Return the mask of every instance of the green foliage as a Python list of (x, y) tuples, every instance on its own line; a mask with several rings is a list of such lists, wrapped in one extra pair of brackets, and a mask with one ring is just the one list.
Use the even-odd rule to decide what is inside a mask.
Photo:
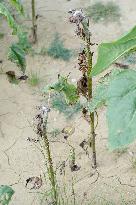
[(20, 68), (23, 73), (25, 73), (26, 67), (26, 53), (28, 53), (28, 52), (31, 48), (31, 46), (29, 42), (28, 43), (27, 33), (25, 32), (20, 32), (18, 33), (18, 37), (19, 41), (18, 42), (11, 45), (9, 49), (8, 58), (10, 60), (15, 63), (16, 63), (16, 65)]
[(4, 38), (4, 33), (0, 32), (0, 39)]
[(29, 77), (28, 82), (31, 86), (35, 86), (39, 85), (40, 81), (40, 78), (38, 74), (34, 72), (31, 72), (31, 73)]
[(0, 3), (0, 15), (2, 15), (6, 17), (9, 27), (13, 29), (13, 34), (16, 34), (18, 31), (19, 27), (10, 13), (8, 9), (4, 4)]
[(68, 77), (59, 76), (58, 80), (59, 81), (54, 84), (48, 86), (44, 88), (43, 92), (45, 92), (45, 93), (49, 91), (49, 90), (53, 90), (53, 91), (61, 93), (59, 92), (61, 92), (65, 95), (66, 103), (69, 104), (74, 104), (78, 101), (79, 97), (79, 95), (77, 93), (77, 88), (72, 84), (68, 83)]
[(8, 59), (17, 64), (18, 68), (19, 67), (23, 73), (25, 73), (26, 67), (25, 51), (22, 49), (20, 45), (16, 44), (12, 44), (9, 50), (8, 57)]
[(19, 32), (18, 35), (18, 41), (17, 45), (23, 49), (25, 53), (28, 53), (31, 49), (32, 47), (28, 40), (27, 36), (27, 32)]
[(118, 21), (120, 17), (120, 10), (118, 6), (113, 2), (112, 1), (105, 3), (101, 2), (97, 2), (93, 4), (94, 5), (88, 7), (86, 10), (87, 15), (96, 23), (101, 22), (105, 22)]
[(43, 46), (38, 54), (43, 56), (47, 55), (47, 49), (44, 47)]
[(98, 57), (96, 65), (93, 68), (92, 75), (95, 76), (97, 75), (106, 69), (119, 58), (130, 51), (136, 47), (136, 25), (130, 32), (118, 40), (111, 43), (103, 43), (99, 46), (98, 51)]
[(79, 103), (81, 102), (77, 102), (77, 103), (72, 105), (68, 105), (63, 94), (61, 93), (55, 93), (51, 98), (51, 104), (53, 108), (57, 110), (61, 113), (63, 113), (66, 117), (68, 119), (72, 118), (74, 115), (80, 111), (81, 111), (82, 107), (83, 106)]
[(16, 9), (20, 14), (24, 15), (24, 9), (22, 4), (20, 0), (10, 0), (11, 3)]
[[(26, 53), (30, 48), (31, 46), (29, 42), (28, 43), (27, 35), (24, 31), (23, 33), (22, 30), (20, 26), (16, 23), (14, 19), (10, 13), (10, 12), (7, 6), (4, 5), (4, 3), (0, 3), (0, 14), (5, 16), (9, 25), (13, 30), (13, 34), (16, 34), (18, 37), (18, 43), (15, 43), (10, 46), (9, 50), (8, 57), (12, 62), (16, 63), (19, 68), (20, 68), (23, 73), (25, 73), (26, 67), (26, 61), (25, 57)], [(24, 14), (24, 12), (22, 4), (21, 5), (20, 0), (10, 0), (10, 3), (22, 14)]]
[(55, 36), (48, 49), (47, 50), (47, 54), (52, 57), (56, 59), (57, 59), (59, 58), (64, 60), (67, 61), (70, 59), (71, 55), (71, 50), (68, 49), (64, 47), (64, 43), (63, 42), (60, 38), (59, 34), (55, 34)]
[(14, 191), (11, 187), (2, 185), (1, 187), (0, 185), (0, 204), (3, 205), (8, 205), (11, 200), (12, 197), (14, 193)]
[(129, 52), (125, 55), (124, 55), (123, 59), (122, 57), (123, 63), (128, 64), (132, 65), (130, 64), (136, 64), (136, 52)]
[[(104, 98), (99, 92), (94, 95), (99, 97), (98, 98), (95, 97), (92, 101), (89, 106), (91, 113), (99, 105), (104, 101), (106, 101), (107, 107), (107, 117), (109, 132), (109, 145), (111, 149), (116, 149), (127, 145), (132, 142), (136, 139), (136, 125), (135, 127), (136, 121), (136, 71), (132, 70), (125, 70), (117, 73), (117, 74), (110, 78), (109, 82), (107, 84), (107, 90), (103, 85), (104, 91), (100, 91), (105, 93)], [(98, 103), (94, 102), (97, 98)], [(97, 89), (98, 92), (101, 89)]]

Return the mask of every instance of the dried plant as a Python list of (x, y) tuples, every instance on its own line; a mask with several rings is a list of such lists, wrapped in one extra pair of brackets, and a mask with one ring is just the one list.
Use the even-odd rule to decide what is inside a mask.
[[(80, 10), (79, 10), (71, 10), (69, 11), (70, 15), (69, 21), (74, 24), (76, 25), (76, 35), (80, 37), (83, 41), (84, 42), (84, 46), (83, 50), (79, 53), (78, 61), (79, 69), (82, 73), (82, 77), (79, 80), (77, 84), (78, 93), (82, 95), (87, 99), (88, 103), (91, 101), (92, 97), (92, 89), (93, 91), (92, 84), (92, 79), (91, 75), (92, 69), (92, 61), (93, 53), (91, 50), (91, 46), (95, 45), (91, 43), (91, 34), (89, 30), (89, 20), (84, 14), (81, 8)], [(94, 122), (95, 124), (94, 116), (94, 112), (90, 112), (90, 126), (91, 130), (90, 135), (91, 133), (90, 142), (90, 147), (92, 147), (93, 153), (93, 166), (95, 169), (97, 165), (96, 162), (96, 158), (95, 139), (95, 135), (96, 137), (95, 131), (95, 127)]]
[(50, 182), (51, 186), (51, 190), (53, 202), (55, 204), (57, 204), (58, 199), (57, 198), (57, 186), (55, 172), (53, 166), (53, 162), (50, 149), (50, 146), (47, 134), (47, 129), (48, 115), (50, 111), (50, 108), (45, 106), (40, 106), (38, 109), (38, 113), (35, 118), (35, 129), (36, 133), (39, 137), (40, 142), (42, 139), (43, 146), (43, 148), (46, 152), (47, 160), (47, 167), (48, 175)]

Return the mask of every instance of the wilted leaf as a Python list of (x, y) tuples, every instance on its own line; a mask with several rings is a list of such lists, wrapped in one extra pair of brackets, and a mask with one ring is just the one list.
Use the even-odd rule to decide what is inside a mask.
[(75, 131), (75, 127), (71, 126), (66, 126), (68, 127), (63, 128), (62, 133), (63, 133), (69, 136), (73, 135)]
[(12, 197), (14, 193), (14, 191), (11, 187), (4, 185), (6, 186), (3, 185), (1, 186), (0, 187), (0, 204), (3, 205), (8, 205), (11, 200)]
[(58, 79), (58, 82), (54, 84), (48, 86), (44, 88), (43, 92), (45, 92), (45, 93), (49, 91), (50, 90), (54, 90), (56, 92), (60, 92), (64, 93), (66, 101), (69, 104), (74, 104), (78, 101), (79, 97), (77, 93), (77, 88), (72, 84), (68, 83), (68, 81), (67, 77), (63, 77), (61, 75)]
[(136, 46), (136, 25), (130, 32), (118, 40), (111, 43), (103, 43), (99, 46), (98, 51), (98, 57), (97, 62), (93, 68), (92, 75), (95, 76), (97, 75), (106, 69), (119, 58), (125, 54), (129, 51), (135, 48)]
[[(27, 187), (30, 189), (37, 189), (41, 188), (43, 182), (42, 181), (41, 175), (40, 177), (31, 177), (26, 180), (26, 187)], [(29, 184), (29, 187), (28, 186)]]

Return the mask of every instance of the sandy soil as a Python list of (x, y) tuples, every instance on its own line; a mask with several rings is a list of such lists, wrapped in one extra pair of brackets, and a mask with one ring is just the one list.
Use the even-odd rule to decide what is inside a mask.
[[(36, 191), (29, 190), (25, 186), (26, 179), (32, 176), (44, 175), (44, 160), (40, 152), (35, 145), (27, 141), (28, 137), (35, 137), (32, 122), (36, 112), (36, 107), (45, 101), (40, 91), (43, 86), (55, 81), (59, 73), (66, 74), (71, 73), (70, 79), (78, 79), (80, 75), (79, 71), (75, 68), (76, 62), (76, 58), (72, 58), (69, 63), (59, 60), (54, 60), (47, 56), (34, 55), (27, 57), (27, 73), (30, 73), (32, 70), (38, 72), (42, 81), (38, 87), (32, 88), (27, 82), (16, 85), (10, 84), (7, 80), (6, 75), (0, 74), (0, 185), (5, 184), (12, 185), (15, 192), (11, 205), (40, 205), (41, 194)], [(97, 153), (98, 169), (95, 173), (91, 166), (90, 160), (83, 150), (78, 146), (82, 140), (88, 137), (89, 131), (88, 123), (78, 114), (74, 119), (67, 121), (62, 114), (61, 116), (58, 112), (52, 111), (49, 120), (49, 131), (58, 128), (61, 130), (66, 126), (75, 125), (75, 133), (69, 138), (69, 142), (75, 147), (77, 164), (82, 167), (79, 171), (72, 173), (67, 166), (66, 171), (66, 188), (70, 189), (73, 176), (74, 182), (75, 193), (77, 200), (77, 204), (108, 204), (108, 201), (112, 202), (117, 205), (124, 204), (136, 204), (136, 170), (132, 168), (131, 152), (136, 153), (136, 149), (134, 144), (130, 146), (126, 152), (122, 154), (112, 153), (108, 151), (107, 144), (107, 129), (105, 116), (106, 110), (103, 108), (98, 111), (99, 117), (99, 121), (96, 140)], [(63, 0), (37, 0), (37, 12), (42, 16), (38, 21), (38, 43), (33, 47), (36, 49), (43, 47), (47, 47), (49, 43), (52, 39), (55, 32), (59, 32), (65, 41), (65, 45), (69, 48), (78, 50), (80, 41), (74, 35), (74, 31), (73, 26), (68, 23), (67, 16), (67, 11), (71, 8), (85, 7), (96, 1), (84, 0), (73, 0), (69, 1)], [(114, 0), (120, 6), (122, 15), (120, 23), (98, 24), (91, 24), (92, 38), (94, 42), (108, 41), (114, 39), (128, 30), (135, 25), (136, 19), (135, 11), (136, 9), (136, 2), (133, 0)], [(3, 21), (2, 28), (5, 34), (4, 39), (0, 40), (0, 57), (3, 61), (3, 68), (4, 72), (10, 70), (18, 70), (15, 65), (9, 62), (6, 57), (8, 45), (12, 40), (12, 38), (6, 24)], [(68, 157), (70, 149), (66, 144), (55, 142), (51, 144), (52, 157), (54, 155), (54, 165), (57, 165)], [(28, 14), (30, 10), (30, 0), (26, 0), (25, 4)], [(63, 142), (63, 137), (61, 133), (56, 139)], [(63, 183), (63, 177), (59, 175), (59, 180)], [(25, 23), (29, 26), (31, 22), (27, 21)], [(43, 188), (47, 189), (45, 181)], [(94, 79), (94, 86), (97, 80), (98, 79)], [(43, 191), (42, 187), (38, 192)], [(95, 201), (91, 203), (92, 199)], [(91, 149), (90, 156), (91, 158)]]

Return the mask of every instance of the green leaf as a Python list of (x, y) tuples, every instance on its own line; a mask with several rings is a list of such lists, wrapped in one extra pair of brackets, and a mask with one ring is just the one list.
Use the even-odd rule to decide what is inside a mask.
[(20, 45), (16, 44), (12, 44), (9, 51), (8, 55), (8, 59), (17, 64), (17, 65), (21, 70), (24, 74), (25, 73), (26, 67), (26, 62), (25, 53), (23, 49), (22, 49)]
[(18, 45), (27, 53), (31, 48), (31, 45), (28, 40), (27, 33), (28, 32), (23, 32), (21, 30), (18, 34), (18, 38), (19, 40), (17, 44)]
[(60, 76), (57, 83), (50, 85), (44, 88), (43, 92), (48, 92), (50, 90), (54, 90), (56, 92), (60, 92), (64, 93), (66, 101), (69, 104), (73, 104), (77, 102), (79, 98), (78, 94), (77, 93), (77, 88), (72, 84), (68, 83), (67, 79), (68, 81), (67, 77), (64, 77)]
[(95, 90), (94, 95), (91, 101), (91, 102), (88, 103), (88, 106), (89, 112), (93, 112), (100, 107), (104, 105), (106, 105), (106, 104), (108, 100), (108, 91), (109, 85), (111, 81), (112, 80), (123, 70), (114, 70), (109, 74), (108, 74), (104, 77), (100, 79), (100, 81)]
[(1, 186), (0, 187), (0, 204), (3, 205), (8, 205), (11, 200), (12, 197), (14, 193), (14, 191), (11, 187), (4, 185), (6, 186), (3, 185)]
[(71, 118), (80, 111), (81, 111), (83, 107), (80, 103), (78, 100), (78, 102), (71, 105), (67, 104), (66, 99), (65, 101), (65, 97), (63, 93), (55, 93), (55, 95), (54, 93), (52, 97), (51, 95), (51, 104), (53, 108), (59, 111), (59, 112), (64, 114), (67, 119), (70, 119)]
[(107, 118), (109, 134), (109, 138), (108, 139), (109, 143), (109, 147), (113, 150), (127, 145), (133, 142), (136, 138), (136, 71), (132, 70), (122, 70), (124, 71), (116, 72), (115, 74), (110, 76), (110, 77), (100, 84), (96, 90), (97, 91), (94, 96), (94, 100), (93, 98), (92, 101), (89, 105), (89, 110), (92, 112), (104, 102), (107, 106)]
[(24, 15), (24, 9), (22, 3), (21, 4), (20, 0), (10, 0), (11, 4), (15, 7), (20, 14)]
[(126, 71), (123, 71), (118, 75), (116, 77), (113, 81), (111, 81), (109, 86), (108, 93), (108, 106), (107, 117), (109, 132), (109, 145), (111, 149), (116, 149), (127, 145), (132, 142), (136, 139), (136, 71), (130, 70)]
[(16, 34), (19, 28), (19, 27), (14, 20), (14, 19), (10, 13), (8, 9), (4, 4), (0, 3), (0, 14), (6, 17), (8, 23), (11, 29), (12, 28), (13, 29), (13, 33)]
[(125, 54), (129, 51), (135, 48), (136, 46), (136, 25), (130, 32), (118, 40), (111, 43), (103, 43), (99, 46), (98, 51), (98, 57), (97, 62), (93, 68), (92, 73), (93, 76), (95, 76), (99, 74), (106, 69), (119, 58)]

